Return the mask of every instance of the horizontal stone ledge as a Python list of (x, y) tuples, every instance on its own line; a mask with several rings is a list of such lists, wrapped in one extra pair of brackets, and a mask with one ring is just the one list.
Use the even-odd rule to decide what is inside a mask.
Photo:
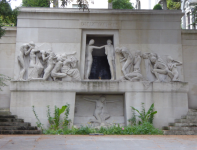
[(125, 82), (113, 81), (93, 80), (91, 81), (79, 81), (73, 82), (71, 81), (67, 82), (63, 81), (56, 81), (58, 82), (52, 81), (11, 81), (10, 88), (11, 91), (16, 92), (24, 92), (22, 91), (29, 92), (44, 92), (42, 91), (49, 92), (53, 91), (55, 92), (59, 91), (60, 92), (91, 92), (114, 93), (135, 92), (177, 92), (184, 93), (188, 92), (189, 88), (188, 87), (188, 83), (184, 82), (178, 82), (162, 83), (154, 82), (149, 84), (151, 85), (147, 86), (143, 86), (145, 85), (141, 82), (135, 82), (123, 81)]
[(129, 10), (105, 9), (88, 9), (91, 11), (85, 10), (81, 10), (74, 8), (44, 8), (36, 7), (38, 8), (26, 7), (20, 7), (19, 11), (22, 12), (27, 13), (25, 12), (34, 13), (71, 13), (90, 14), (90, 13), (93, 14), (137, 14), (154, 15), (152, 14), (159, 15), (183, 15), (185, 14), (180, 11), (182, 10), (138, 10), (132, 9), (134, 10)]

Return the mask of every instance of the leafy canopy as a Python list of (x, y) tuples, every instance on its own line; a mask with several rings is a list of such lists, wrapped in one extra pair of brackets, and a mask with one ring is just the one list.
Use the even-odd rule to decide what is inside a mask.
[(170, 10), (179, 10), (181, 7), (181, 0), (167, 0), (167, 8)]
[(22, 6), (27, 7), (50, 7), (50, 0), (23, 0), (22, 2)]
[(156, 4), (153, 9), (154, 10), (162, 10), (162, 6), (160, 4)]
[(16, 26), (17, 24), (17, 18), (18, 12), (18, 8), (17, 8), (13, 10), (12, 9), (9, 3), (9, 1), (4, 0), (0, 0), (0, 39), (5, 33), (5, 29), (1, 28), (4, 26), (14, 26), (12, 25)]
[(134, 8), (130, 2), (130, 0), (110, 0), (107, 2), (112, 2), (112, 5), (113, 9), (134, 9)]

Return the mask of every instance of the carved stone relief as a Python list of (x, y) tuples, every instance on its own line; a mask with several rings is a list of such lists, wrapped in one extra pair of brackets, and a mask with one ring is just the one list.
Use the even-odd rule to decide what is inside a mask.
[[(180, 81), (179, 78), (179, 73), (177, 67), (183, 64), (180, 61), (174, 60), (171, 56), (167, 56), (166, 61), (166, 62), (162, 60), (162, 58), (155, 53), (147, 53), (141, 54), (141, 52), (136, 50), (135, 55), (136, 56), (132, 56), (132, 55), (128, 49), (124, 47), (120, 48), (116, 48), (116, 54), (117, 52), (120, 56), (120, 60), (121, 64), (123, 61), (122, 68), (122, 72), (124, 76), (121, 77), (120, 80), (139, 81), (141, 81), (145, 83), (145, 81), (153, 82), (163, 82), (176, 81)], [(146, 72), (146, 79), (142, 76), (140, 67), (142, 58), (144, 59)], [(145, 84), (147, 85), (148, 82)]]
[(92, 39), (88, 42), (90, 43), (86, 46), (86, 64), (85, 77), (84, 77), (87, 81), (89, 78), (92, 67), (93, 60), (92, 51), (93, 53), (93, 49), (98, 50), (104, 48), (105, 48), (105, 53), (107, 57), (107, 60), (109, 65), (111, 76), (111, 80), (115, 80), (115, 68), (114, 70), (115, 61), (114, 46), (113, 47), (112, 42), (111, 40), (107, 40), (107, 45), (99, 46), (101, 47), (95, 46), (94, 45), (94, 41), (95, 43), (94, 39)]
[(56, 54), (51, 50), (43, 50), (42, 47), (36, 47), (34, 43), (30, 42), (29, 44), (25, 44), (21, 46), (19, 55), (18, 56), (18, 62), (20, 66), (21, 70), (20, 71), (18, 80), (23, 81), (25, 81), (24, 76), (24, 75), (27, 70), (28, 69), (25, 69), (24, 55), (27, 56), (29, 55), (28, 74), (28, 79), (26, 80), (49, 80), (49, 78), (53, 78), (51, 79), (55, 81), (58, 80), (64, 80), (67, 76), (71, 77), (66, 81), (76, 81), (81, 80), (79, 70), (75, 67), (77, 67), (78, 60), (77, 59), (74, 55), (77, 53), (75, 52), (67, 54)]
[(82, 125), (84, 125), (82, 126), (88, 125), (92, 127), (98, 128), (102, 126), (111, 126), (113, 123), (118, 124), (118, 123), (122, 125), (124, 124), (124, 120), (123, 101), (123, 96), (121, 95), (78, 95), (76, 99), (75, 112), (75, 119), (74, 124), (79, 126)]

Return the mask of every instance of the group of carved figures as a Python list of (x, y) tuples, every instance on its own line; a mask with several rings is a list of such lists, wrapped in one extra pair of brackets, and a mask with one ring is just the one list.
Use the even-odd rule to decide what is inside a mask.
[[(113, 45), (111, 40), (107, 40), (107, 45), (102, 46), (98, 47), (93, 45), (94, 41), (92, 38), (87, 46), (86, 55), (86, 61), (87, 69), (85, 73), (85, 79), (88, 79), (91, 71), (93, 59), (92, 54), (93, 49), (100, 49), (105, 48), (105, 53), (107, 57), (111, 75), (111, 80), (115, 79), (114, 75), (115, 73), (114, 67), (115, 63), (115, 51), (120, 57), (120, 62), (122, 65), (122, 71), (123, 75), (119, 80), (140, 81), (160, 82), (165, 81), (165, 77), (170, 77), (171, 81), (179, 81), (179, 73), (177, 67), (178, 66), (182, 65), (182, 63), (178, 61), (173, 59), (171, 56), (167, 56), (165, 63), (156, 53), (145, 53), (143, 54), (139, 51), (135, 51), (134, 57), (129, 50), (125, 47), (120, 48), (118, 47), (114, 49)], [(20, 52), (17, 58), (20, 66), (20, 72), (18, 80), (49, 80), (49, 78), (55, 81), (57, 80), (70, 81), (77, 81), (81, 80), (79, 70), (76, 68), (78, 61), (75, 56), (76, 52), (71, 53), (67, 54), (66, 53), (61, 55), (55, 53), (50, 50), (43, 50), (38, 47), (32, 42), (22, 45), (20, 48)], [(146, 75), (146, 79), (142, 76), (141, 71), (141, 62), (143, 58), (145, 62)], [(29, 57), (28, 61), (25, 62), (25, 58)], [(24, 78), (25, 73), (29, 77)], [(164, 78), (160, 78), (163, 74)]]
[(79, 70), (76, 68), (78, 61), (75, 56), (76, 52), (71, 53), (67, 54), (58, 55), (53, 52), (49, 49), (50, 50), (44, 50), (40, 49), (32, 42), (31, 42), (27, 44), (23, 44), (20, 48), (20, 52), (17, 58), (20, 66), (20, 71), (19, 75), (18, 80), (23, 81), (25, 80), (25, 74), (28, 74), (26, 80), (48, 80), (49, 78), (55, 81), (58, 80), (63, 80), (69, 76), (69, 80), (73, 80), (78, 81), (76, 80), (81, 80)]
[[(122, 68), (122, 72), (124, 76), (120, 79), (122, 80), (139, 81), (163, 82), (164, 81), (165, 82), (166, 77), (169, 76), (172, 82), (173, 81), (179, 81), (179, 73), (177, 67), (178, 66), (182, 65), (183, 64), (179, 61), (175, 60), (170, 56), (167, 56), (166, 62), (165, 62), (155, 53), (146, 53), (142, 54), (140, 51), (136, 51), (135, 54), (135, 56), (134, 57), (126, 47), (121, 47), (123, 48), (116, 48), (116, 50), (115, 50), (120, 56), (120, 62), (123, 63)], [(144, 79), (141, 73), (141, 67), (140, 69), (142, 58), (145, 60), (146, 76), (147, 76), (146, 79)], [(151, 75), (155, 77), (156, 79), (151, 79)], [(161, 77), (161, 75), (164, 75), (164, 78)]]

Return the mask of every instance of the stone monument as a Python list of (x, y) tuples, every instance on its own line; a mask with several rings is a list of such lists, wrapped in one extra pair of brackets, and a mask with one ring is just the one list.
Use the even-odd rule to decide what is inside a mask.
[[(141, 103), (145, 103), (145, 107), (149, 108), (152, 103), (155, 103), (155, 108), (158, 112), (154, 120), (154, 125), (159, 128), (187, 113), (188, 107), (188, 88), (187, 83), (183, 82), (182, 53), (179, 42), (179, 34), (180, 30), (177, 26), (176, 33), (166, 23), (172, 23), (175, 19), (180, 19), (182, 14), (177, 12), (172, 11), (168, 13), (161, 11), (156, 13), (151, 11), (138, 11), (122, 10), (118, 11), (112, 10), (92, 10), (89, 12), (84, 12), (74, 9), (27, 8), (21, 8), (18, 20), (17, 43), (15, 57), (16, 62), (15, 67), (15, 77), (10, 86), (11, 96), (10, 109), (12, 113), (17, 115), (34, 124), (36, 122), (33, 112), (29, 113), (33, 104), (37, 108), (37, 112), (40, 119), (43, 124), (47, 125), (47, 115), (45, 115), (47, 105), (60, 107), (67, 103), (70, 104), (70, 112), (69, 117), (72, 121), (71, 125), (81, 126), (80, 125), (96, 127), (115, 125), (119, 124), (122, 126), (129, 124), (128, 120), (132, 117), (131, 106), (141, 110)], [(144, 25), (156, 20), (157, 22), (162, 21), (162, 25), (157, 27), (153, 25)], [(95, 77), (91, 78), (91, 73), (97, 73)], [(24, 38), (23, 35), (24, 31), (29, 34)], [(36, 19), (35, 23), (31, 23), (31, 19)], [(102, 79), (102, 73), (108, 76)]]

